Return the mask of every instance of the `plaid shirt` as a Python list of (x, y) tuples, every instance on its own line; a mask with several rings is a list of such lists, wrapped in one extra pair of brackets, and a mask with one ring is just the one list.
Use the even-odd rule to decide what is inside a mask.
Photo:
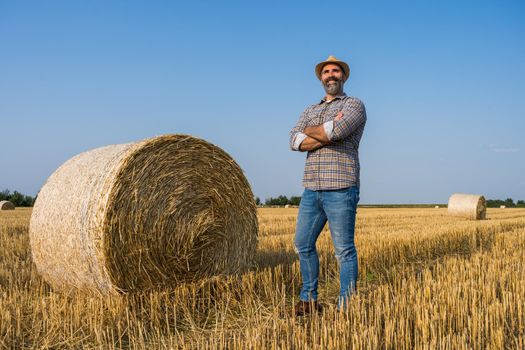
[[(306, 127), (333, 123), (332, 133), (328, 133), (331, 143), (313, 151), (308, 151), (306, 161), (303, 182), (303, 186), (312, 190), (332, 190), (346, 188), (352, 186), (360, 186), (359, 178), (360, 168), (358, 153), (359, 143), (362, 136), (366, 121), (366, 113), (364, 105), (359, 99), (342, 94), (329, 102), (324, 99), (319, 103), (309, 106), (301, 115), (296, 125), (290, 132), (290, 146), (291, 150), (297, 150), (294, 146), (297, 137), (304, 137), (302, 132)], [(344, 113), (342, 119), (336, 121), (332, 120), (340, 112)]]

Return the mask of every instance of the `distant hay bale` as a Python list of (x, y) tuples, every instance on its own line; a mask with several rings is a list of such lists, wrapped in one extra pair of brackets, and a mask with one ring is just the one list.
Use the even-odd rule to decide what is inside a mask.
[(478, 195), (457, 193), (450, 196), (448, 203), (448, 214), (467, 218), (476, 220), (485, 219), (486, 215), (486, 202), (484, 196)]
[(434, 208), (436, 209), (440, 208), (440, 207), (436, 205)]
[(291, 207), (288, 203), (287, 205), (286, 203), (285, 208), (290, 208)]
[(4, 200), (5, 201), (0, 201), (0, 210), (13, 210), (15, 209), (15, 205), (12, 202)]
[(40, 273), (56, 289), (70, 290), (74, 288), (106, 295), (157, 288), (172, 287), (183, 281), (194, 280), (204, 276), (233, 273), (242, 270), (253, 257), (257, 242), (257, 223), (256, 208), (251, 189), (241, 169), (231, 157), (220, 148), (200, 139), (184, 135), (166, 135), (134, 143), (106, 146), (77, 155), (65, 163), (52, 174), (40, 191), (34, 207), (30, 223), (30, 238), (32, 257)]
[(500, 205), (500, 209), (504, 209), (507, 207), (504, 205)]

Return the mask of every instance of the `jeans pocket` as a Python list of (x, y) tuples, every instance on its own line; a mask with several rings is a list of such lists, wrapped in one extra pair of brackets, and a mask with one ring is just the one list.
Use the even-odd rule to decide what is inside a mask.
[(357, 208), (358, 203), (360, 199), (359, 194), (359, 188), (354, 186), (352, 187), (350, 187), (347, 192), (348, 197), (348, 201), (351, 208), (355, 211)]

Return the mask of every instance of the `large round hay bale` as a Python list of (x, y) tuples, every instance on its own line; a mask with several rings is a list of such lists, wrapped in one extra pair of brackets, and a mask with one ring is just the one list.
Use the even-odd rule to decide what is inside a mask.
[(69, 289), (73, 288), (105, 294), (168, 287), (204, 276), (233, 273), (243, 269), (253, 257), (257, 242), (257, 225), (256, 208), (251, 189), (241, 169), (231, 157), (218, 147), (199, 139), (184, 135), (166, 135), (134, 143), (108, 146), (82, 153), (69, 160), (54, 172), (40, 191), (34, 207), (30, 223), (30, 240), (33, 259), (40, 273), (56, 289)]
[(12, 202), (4, 200), (5, 201), (0, 201), (0, 210), (13, 210), (15, 209), (15, 205)]
[(451, 215), (463, 217), (476, 220), (485, 219), (486, 215), (486, 202), (484, 196), (480, 195), (456, 193), (451, 195), (448, 202), (448, 213)]

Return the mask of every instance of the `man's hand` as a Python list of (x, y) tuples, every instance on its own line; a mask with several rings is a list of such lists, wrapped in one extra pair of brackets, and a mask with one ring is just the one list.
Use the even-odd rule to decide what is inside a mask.
[(341, 113), (340, 111), (336, 116), (335, 118), (334, 116), (334, 121), (338, 121), (342, 119), (343, 115), (342, 111)]

